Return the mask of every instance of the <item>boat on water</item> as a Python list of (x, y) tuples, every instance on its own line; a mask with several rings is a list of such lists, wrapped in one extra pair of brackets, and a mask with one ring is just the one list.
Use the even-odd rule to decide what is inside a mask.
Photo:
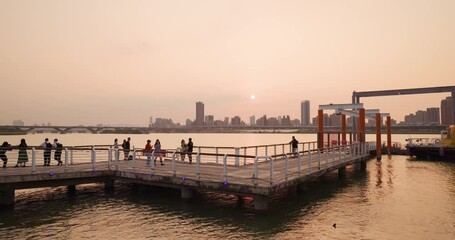
[(418, 158), (422, 159), (451, 160), (455, 160), (455, 125), (452, 125), (447, 128), (448, 129), (441, 132), (441, 138), (414, 138), (406, 139), (407, 142), (406, 149), (409, 156)]

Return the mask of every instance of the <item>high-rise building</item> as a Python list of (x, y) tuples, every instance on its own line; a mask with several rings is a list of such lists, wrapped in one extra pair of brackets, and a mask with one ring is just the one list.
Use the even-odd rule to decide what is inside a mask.
[(204, 104), (201, 102), (196, 102), (196, 118), (194, 124), (196, 126), (204, 126)]
[(441, 103), (441, 124), (446, 125), (455, 124), (453, 121), (452, 116), (453, 113), (452, 112), (453, 107), (452, 104), (453, 104), (452, 97), (447, 97), (447, 98), (442, 100)]
[(251, 116), (250, 117), (250, 126), (251, 126), (255, 125), (256, 121), (255, 119), (255, 115)]
[(302, 126), (309, 126), (310, 124), (310, 101), (308, 100), (306, 100), (301, 102), (301, 122)]
[(428, 120), (427, 118), (428, 123), (433, 124), (440, 124), (440, 113), (439, 108), (427, 108), (427, 112)]
[(205, 124), (208, 126), (213, 126), (214, 124), (214, 116), (212, 115), (209, 115), (205, 116)]

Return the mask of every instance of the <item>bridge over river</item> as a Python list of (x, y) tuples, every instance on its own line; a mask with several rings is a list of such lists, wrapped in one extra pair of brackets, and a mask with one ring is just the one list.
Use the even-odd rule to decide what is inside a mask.
[[(192, 163), (188, 163), (188, 156), (182, 161), (182, 153), (178, 150), (167, 150), (163, 153), (164, 159), (164, 165), (154, 164), (147, 165), (147, 157), (142, 153), (142, 149), (131, 150), (132, 160), (123, 160), (123, 153), (108, 147), (69, 147), (64, 149), (62, 157), (63, 166), (42, 166), (43, 149), (32, 147), (27, 150), (32, 161), (25, 167), (15, 167), (11, 164), (5, 168), (0, 169), (0, 206), (10, 206), (14, 205), (15, 190), (44, 187), (66, 186), (70, 189), (75, 189), (77, 184), (94, 183), (104, 183), (106, 189), (113, 189), (116, 181), (120, 181), (180, 189), (182, 198), (191, 198), (195, 191), (210, 191), (241, 196), (253, 196), (255, 209), (264, 210), (268, 208), (268, 199), (278, 192), (297, 187), (310, 178), (319, 176), (331, 171), (337, 170), (340, 174), (344, 174), (346, 166), (358, 163), (364, 168), (375, 143), (368, 143), (337, 146), (320, 149), (315, 148), (316, 142), (300, 143), (298, 153), (291, 152), (288, 144), (252, 146), (239, 148), (221, 147), (196, 147), (198, 151), (193, 153)], [(7, 152), (10, 159), (17, 159), (17, 148)], [(156, 153), (152, 153), (152, 159)]]

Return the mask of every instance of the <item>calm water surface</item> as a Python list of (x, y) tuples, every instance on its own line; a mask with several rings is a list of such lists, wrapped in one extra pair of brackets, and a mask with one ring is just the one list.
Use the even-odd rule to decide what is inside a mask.
[[(254, 212), (252, 198), (238, 200), (236, 196), (208, 193), (201, 193), (189, 201), (180, 200), (180, 192), (175, 190), (118, 183), (114, 192), (106, 193), (103, 185), (94, 184), (78, 186), (75, 193), (69, 193), (65, 187), (16, 191), (16, 204), (14, 209), (0, 211), (0, 239), (164, 239), (352, 239), (455, 239), (455, 162), (441, 162), (408, 160), (407, 156), (394, 156), (390, 159), (383, 155), (382, 161), (370, 160), (365, 172), (354, 166), (348, 169), (346, 177), (340, 179), (336, 171), (308, 182), (303, 192), (291, 191), (279, 195), (271, 201), (271, 209), (266, 212)], [(196, 141), (212, 147), (215, 139), (225, 139), (222, 145), (235, 146), (289, 142), (291, 134), (267, 135), (227, 135), (223, 134), (205, 135), (190, 134)], [(75, 136), (81, 137), (92, 144), (101, 144), (96, 141), (110, 140), (113, 136), (81, 134), (65, 134), (57, 137), (64, 142), (73, 142), (80, 145)], [(26, 135), (28, 142), (41, 143), (43, 135)], [(133, 142), (148, 138), (150, 136), (132, 135)], [(300, 140), (311, 137), (303, 135), (295, 135)], [(174, 138), (189, 138), (178, 133)], [(173, 141), (171, 134), (167, 137)], [(161, 140), (167, 136), (159, 136)]]

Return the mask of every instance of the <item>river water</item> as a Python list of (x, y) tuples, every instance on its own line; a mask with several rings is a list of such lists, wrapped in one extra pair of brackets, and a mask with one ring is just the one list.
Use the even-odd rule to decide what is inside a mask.
[[(191, 200), (183, 201), (178, 190), (131, 185), (124, 183), (116, 184), (115, 192), (105, 193), (103, 185), (91, 184), (78, 186), (76, 192), (70, 194), (65, 187), (24, 190), (16, 190), (15, 209), (0, 209), (0, 239), (210, 239), (421, 239), (455, 239), (455, 162), (444, 162), (411, 160), (406, 156), (383, 156), (382, 161), (370, 160), (365, 172), (354, 166), (348, 167), (346, 177), (340, 178), (336, 171), (310, 181), (305, 186), (305, 191), (291, 191), (283, 193), (271, 200), (270, 210), (263, 212), (254, 211), (251, 197), (240, 200), (235, 196), (202, 192)], [(131, 135), (133, 144), (143, 146), (147, 139), (160, 138), (164, 148), (177, 147), (180, 138), (192, 137), (196, 145), (215, 146), (240, 146), (289, 142), (292, 134), (153, 134), (149, 135)], [(57, 135), (36, 134), (23, 136), (1, 136), (1, 141), (17, 142), (25, 136), (29, 145), (39, 145), (46, 136), (52, 139), (56, 137), (65, 145), (108, 144), (116, 137), (122, 140), (127, 135), (106, 135), (72, 134)], [(296, 138), (300, 141), (314, 140), (315, 136), (296, 133)], [(398, 135), (392, 141), (404, 142), (405, 136)], [(366, 136), (372, 140), (375, 136)]]

